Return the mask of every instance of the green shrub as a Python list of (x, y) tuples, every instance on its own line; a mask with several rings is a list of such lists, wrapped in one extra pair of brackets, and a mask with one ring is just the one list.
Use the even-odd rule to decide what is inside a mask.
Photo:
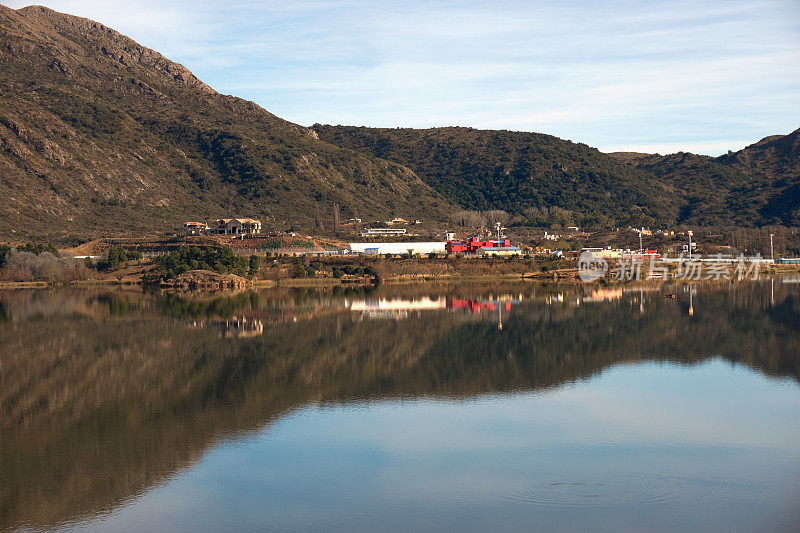
[(106, 258), (101, 260), (97, 264), (97, 269), (100, 271), (106, 271), (114, 269), (123, 263), (130, 260), (137, 260), (141, 259), (142, 255), (139, 251), (129, 251), (122, 247), (112, 247), (108, 252)]
[(154, 262), (166, 279), (174, 278), (190, 270), (212, 270), (221, 274), (229, 273), (241, 276), (247, 276), (250, 267), (250, 263), (247, 258), (238, 256), (228, 247), (203, 247), (191, 246), (181, 248), (166, 255), (155, 258)]
[(316, 277), (316, 269), (310, 265), (306, 265), (304, 261), (300, 257), (296, 257), (293, 262), (293, 266), (294, 268), (293, 272), (292, 277), (297, 278), (312, 277)]
[(7, 255), (11, 252), (12, 248), (10, 246), (6, 245), (0, 245), (0, 268), (4, 267), (7, 260)]
[(258, 272), (260, 268), (261, 261), (259, 256), (255, 255), (251, 255), (249, 261), (249, 276), (255, 276)]
[(18, 246), (16, 250), (19, 252), (29, 252), (38, 255), (43, 252), (48, 252), (57, 257), (59, 256), (59, 252), (52, 244), (34, 243), (29, 243), (21, 246)]

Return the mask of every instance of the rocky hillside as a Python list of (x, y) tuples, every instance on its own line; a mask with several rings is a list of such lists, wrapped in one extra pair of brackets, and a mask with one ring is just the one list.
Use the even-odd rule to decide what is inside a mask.
[(650, 225), (661, 219), (674, 219), (678, 212), (672, 189), (646, 172), (633, 168), (590, 147), (545, 134), (489, 130), (455, 127), (424, 129), (391, 129), (318, 125), (311, 127), (321, 139), (408, 166), (428, 184), (465, 209), (509, 211), (534, 224), (573, 222), (583, 225), (614, 224)]
[(330, 224), (334, 203), (339, 205), (342, 218), (397, 215), (433, 219), (443, 219), (452, 206), (407, 168), (322, 142), (309, 130), (276, 117), (253, 103), (217, 93), (184, 67), (98, 23), (36, 6), (15, 10), (0, 5), (0, 199), (0, 235), (15, 237), (65, 238), (70, 235), (116, 234), (170, 229), (184, 220), (236, 215), (259, 217), (304, 227), (320, 219)]
[(706, 225), (730, 224), (747, 226), (773, 224), (792, 226), (800, 225), (800, 129), (784, 136), (770, 136), (737, 152), (731, 152), (717, 158), (682, 152), (670, 155), (617, 153), (612, 155), (671, 184), (681, 195), (681, 208), (678, 221)]
[(479, 130), (468, 128), (392, 129), (318, 125), (312, 127), (323, 140), (408, 166), (428, 184), (465, 209), (503, 209), (516, 215), (518, 223), (542, 224), (570, 222), (587, 226), (610, 224), (653, 225), (733, 225), (756, 226), (771, 224), (800, 225), (800, 151), (797, 132), (784, 136), (769, 137), (741, 151), (716, 158), (681, 152), (665, 156), (629, 152), (604, 154), (588, 146), (537, 133)]
[(98, 23), (36, 6), (15, 10), (0, 5), (0, 234), (4, 239), (69, 241), (72, 237), (107, 236), (170, 230), (185, 220), (232, 216), (261, 217), (266, 227), (307, 229), (332, 225), (336, 205), (342, 219), (398, 216), (445, 221), (459, 209), (509, 211), (515, 224), (538, 225), (573, 223), (583, 226), (696, 224), (709, 225), (800, 225), (800, 134), (769, 137), (743, 150), (717, 158), (682, 153), (665, 156), (629, 153), (611, 156), (585, 145), (537, 133), (474, 130), (469, 128), (379, 129), (316, 125), (310, 129), (280, 119), (251, 102), (219, 94), (184, 67)]

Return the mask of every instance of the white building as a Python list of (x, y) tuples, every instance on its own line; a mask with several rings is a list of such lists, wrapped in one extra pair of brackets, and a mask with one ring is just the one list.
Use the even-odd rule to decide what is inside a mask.
[(226, 219), (219, 219), (213, 222), (213, 233), (225, 235), (249, 235), (261, 233), (261, 223), (258, 219), (244, 218), (230, 218)]
[(207, 224), (199, 222), (185, 222), (182, 226), (182, 233), (185, 235), (200, 235), (205, 233), (209, 230)]
[(479, 256), (490, 256), (488, 257), (496, 256), (500, 257), (505, 256), (522, 255), (521, 249), (517, 247), (482, 247), (477, 250), (476, 253)]
[(359, 234), (359, 236), (364, 237), (387, 236), (393, 235), (396, 236), (404, 235), (407, 233), (407, 229), (403, 228), (369, 228)]
[(349, 243), (351, 252), (368, 255), (377, 255), (388, 254), (397, 255), (408, 254), (415, 255), (420, 254), (439, 253), (443, 254), (446, 252), (445, 247), (445, 242), (369, 242), (365, 243)]

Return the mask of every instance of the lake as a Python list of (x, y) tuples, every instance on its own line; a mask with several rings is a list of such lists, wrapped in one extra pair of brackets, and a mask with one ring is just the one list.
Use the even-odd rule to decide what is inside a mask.
[(371, 289), (280, 289), (232, 294), (182, 296), (115, 289), (0, 291), (0, 529), (44, 530), (291, 531), (576, 531), (800, 531), (800, 284), (776, 281), (690, 286), (551, 286), (527, 283), (390, 285)]

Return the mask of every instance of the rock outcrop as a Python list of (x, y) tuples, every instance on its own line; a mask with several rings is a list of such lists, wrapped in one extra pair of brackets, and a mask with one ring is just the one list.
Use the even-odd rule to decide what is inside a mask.
[(170, 288), (181, 291), (194, 291), (199, 290), (204, 291), (227, 290), (245, 290), (251, 287), (251, 281), (238, 275), (228, 274), (219, 274), (213, 271), (205, 270), (194, 270), (182, 274), (173, 280), (163, 282), (161, 286), (164, 288)]

